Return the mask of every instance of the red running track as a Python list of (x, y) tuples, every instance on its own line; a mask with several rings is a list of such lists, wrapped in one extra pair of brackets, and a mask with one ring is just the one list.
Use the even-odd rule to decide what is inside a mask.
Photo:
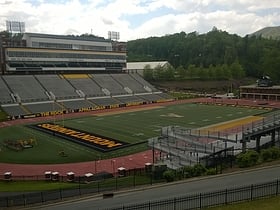
[[(112, 159), (84, 162), (77, 163), (59, 164), (47, 164), (43, 165), (29, 164), (20, 164), (0, 163), (0, 174), (3, 174), (7, 172), (11, 172), (13, 176), (37, 176), (44, 175), (46, 171), (58, 172), (62, 175), (65, 175), (69, 172), (74, 172), (78, 176), (82, 176), (86, 173), (96, 173), (105, 171), (111, 173), (116, 173), (119, 167), (123, 167), (127, 169), (141, 168), (145, 168), (145, 163), (152, 163), (152, 149), (144, 152)], [(237, 99), (222, 99), (200, 98), (196, 99), (184, 100), (176, 101), (165, 103), (159, 103), (143, 105), (140, 107), (158, 106), (163, 105), (168, 105), (182, 103), (189, 103), (198, 102), (210, 104), (224, 104), (242, 106), (254, 106), (276, 108), (280, 108), (280, 101), (265, 101), (266, 103), (264, 105), (263, 101), (257, 101)], [(140, 106), (133, 106), (131, 107), (121, 108), (80, 113), (73, 113), (62, 116), (56, 116), (56, 119), (69, 118), (88, 115), (103, 112), (113, 112), (117, 110), (126, 110), (130, 109), (139, 108)], [(53, 119), (55, 117), (51, 117), (39, 118), (21, 119), (13, 120), (0, 123), (0, 128), (14, 125), (18, 124), (33, 123), (37, 121)]]
[(72, 172), (78, 176), (82, 176), (86, 174), (86, 173), (90, 173), (94, 174), (99, 172), (103, 172), (105, 171), (111, 173), (116, 173), (119, 167), (123, 167), (126, 169), (144, 168), (146, 163), (152, 163), (152, 149), (144, 152), (138, 153), (131, 155), (120, 157), (112, 159), (93, 161), (86, 162), (59, 164), (18, 164), (0, 163), (0, 174), (3, 174), (7, 172), (11, 172), (13, 176), (37, 176), (44, 175), (46, 171), (57, 172), (61, 175), (65, 175), (66, 176), (68, 172)]

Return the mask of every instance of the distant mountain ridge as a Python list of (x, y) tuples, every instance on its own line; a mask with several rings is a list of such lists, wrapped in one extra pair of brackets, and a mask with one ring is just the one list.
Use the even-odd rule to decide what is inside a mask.
[(256, 36), (260, 36), (264, 38), (271, 39), (280, 40), (280, 26), (277, 26), (273, 27), (266, 27), (255, 32), (251, 34), (251, 36), (255, 35)]

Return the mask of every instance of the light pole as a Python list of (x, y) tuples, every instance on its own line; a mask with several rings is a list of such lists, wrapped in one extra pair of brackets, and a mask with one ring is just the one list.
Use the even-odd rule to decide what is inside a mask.
[(95, 166), (95, 170), (94, 170), (96, 175), (97, 171), (97, 160), (94, 161)]
[(115, 177), (115, 161), (117, 160), (111, 160), (111, 164), (113, 169), (113, 174)]

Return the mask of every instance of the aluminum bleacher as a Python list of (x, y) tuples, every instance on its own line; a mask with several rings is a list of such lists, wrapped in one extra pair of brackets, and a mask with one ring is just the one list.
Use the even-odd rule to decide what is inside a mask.
[(120, 102), (113, 98), (109, 97), (104, 97), (102, 98), (96, 98), (88, 100), (90, 101), (90, 102), (95, 104), (99, 106), (108, 106), (113, 105), (121, 103)]
[(146, 87), (150, 88), (152, 92), (158, 91), (156, 88), (145, 80), (144, 80), (142, 76), (141, 76), (137, 73), (130, 73), (129, 75), (132, 77), (140, 83), (145, 87)]
[(26, 112), (27, 111), (23, 109), (23, 107), (18, 104), (8, 104), (10, 105), (5, 105), (1, 106), (4, 111), (10, 116), (17, 116), (29, 114), (30, 113)]
[(169, 95), (161, 92), (157, 90), (136, 73), (134, 74), (118, 73), (120, 74), (65, 74), (61, 75), (53, 74), (27, 75), (4, 75), (0, 76), (0, 104), (4, 111), (11, 117), (31, 117), (32, 114), (36, 114), (36, 116), (45, 116), (67, 112), (74, 112), (89, 111), (98, 109), (137, 105), (171, 99)]
[(106, 88), (111, 94), (112, 95), (118, 95), (129, 94), (123, 89), (125, 88), (121, 85), (115, 80), (114, 80), (112, 76), (108, 74), (95, 74), (91, 76), (93, 77), (92, 78), (97, 84), (103, 88)]
[(9, 87), (15, 96), (17, 100), (17, 102), (22, 102), (41, 101), (45, 101), (49, 99), (45, 92), (44, 88), (41, 86), (39, 82), (35, 79), (33, 75), (3, 75), (2, 77), (6, 82)]
[(84, 100), (73, 100), (69, 101), (60, 101), (59, 103), (63, 106), (69, 110), (82, 109), (91, 107), (95, 107), (96, 105), (93, 104), (88, 101)]
[(130, 96), (119, 96), (113, 97), (122, 103), (127, 103), (125, 104), (134, 103), (143, 103), (145, 100), (134, 95)]
[(67, 80), (62, 77), (58, 76), (60, 75), (36, 75), (36, 77), (40, 82), (46, 89), (49, 93), (50, 95), (54, 95), (55, 97), (55, 99), (64, 99), (77, 98), (81, 97), (76, 93), (76, 91)]
[(121, 83), (123, 87), (127, 87), (133, 91), (133, 93), (143, 93), (148, 91), (146, 90), (145, 90), (143, 85), (141, 84), (136, 80), (128, 74), (111, 74), (111, 75), (113, 78)]
[(6, 82), (2, 79), (2, 75), (0, 78), (0, 104), (8, 104), (13, 102), (13, 100), (11, 96), (11, 93), (9, 89), (5, 83)]
[(54, 102), (50, 101), (42, 103), (23, 104), (23, 106), (27, 108), (30, 112), (35, 113), (49, 112), (56, 111), (64, 109), (63, 108), (59, 106), (59, 105)]
[(102, 92), (101, 87), (96, 84), (90, 77), (90, 75), (84, 74), (78, 74), (74, 75), (70, 74), (72, 75), (62, 75), (77, 89), (75, 90), (80, 90), (84, 93), (86, 97), (91, 97), (104, 96), (106, 95)]

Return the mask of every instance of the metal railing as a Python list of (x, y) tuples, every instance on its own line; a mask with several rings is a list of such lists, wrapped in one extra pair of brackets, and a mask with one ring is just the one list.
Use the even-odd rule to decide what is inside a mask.
[(166, 210), (181, 210), (200, 209), (217, 206), (225, 205), (239, 202), (244, 201), (250, 201), (261, 198), (275, 196), (279, 195), (279, 180), (275, 180), (270, 182), (252, 185), (236, 188), (227, 189), (216, 191), (196, 194), (188, 196), (176, 197), (171, 198), (162, 200), (150, 201), (143, 203), (129, 205), (125, 205), (113, 208), (108, 208), (103, 210)]

